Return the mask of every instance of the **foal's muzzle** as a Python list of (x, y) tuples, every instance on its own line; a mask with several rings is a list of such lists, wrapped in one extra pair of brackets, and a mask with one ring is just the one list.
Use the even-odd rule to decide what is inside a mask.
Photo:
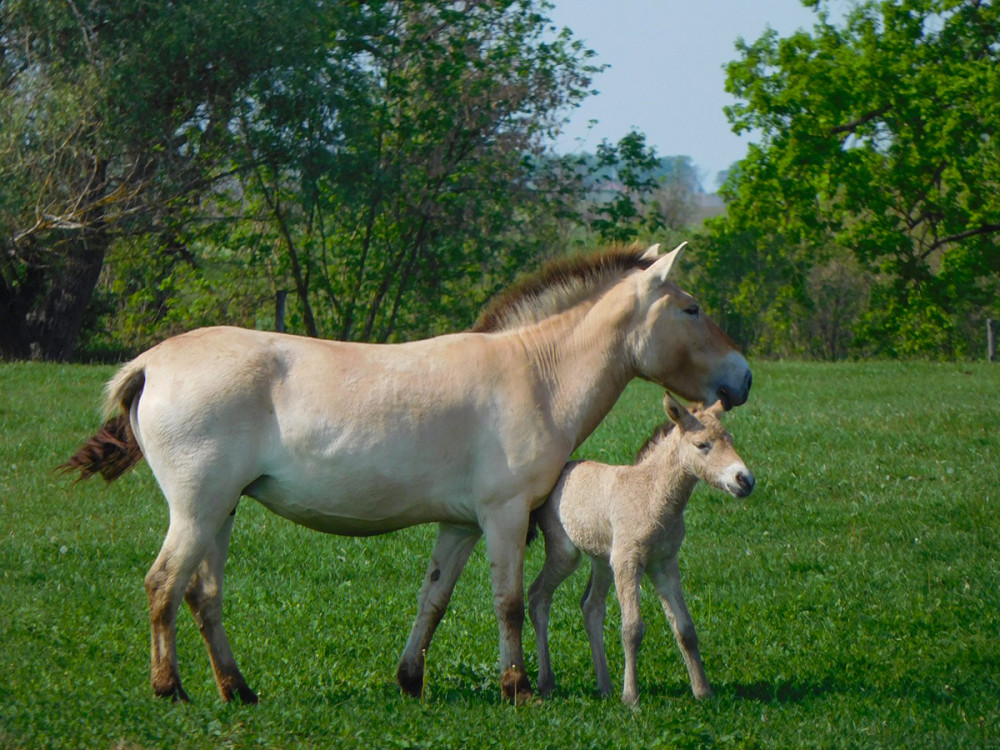
[(748, 470), (746, 471), (741, 471), (737, 473), (735, 479), (739, 489), (737, 493), (738, 497), (743, 498), (748, 496), (752, 493), (755, 486), (755, 476)]

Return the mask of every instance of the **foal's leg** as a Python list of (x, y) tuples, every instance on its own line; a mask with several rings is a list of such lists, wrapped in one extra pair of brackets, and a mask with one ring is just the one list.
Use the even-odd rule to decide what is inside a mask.
[(556, 517), (557, 509), (546, 506), (539, 515), (539, 524), (545, 539), (545, 561), (539, 574), (531, 586), (528, 593), (529, 613), (535, 632), (538, 655), (538, 692), (544, 696), (555, 688), (555, 680), (551, 665), (548, 637), (548, 626), (553, 594), (559, 585), (578, 567), (580, 555)]
[(424, 666), (424, 656), (436, 628), (445, 612), (456, 582), (481, 534), (479, 528), (441, 523), (438, 529), (438, 534), (418, 601), (418, 612), (397, 669), (397, 681), (403, 691), (414, 697), (420, 696), (423, 684)]
[(643, 570), (641, 562), (633, 557), (628, 556), (612, 560), (616, 588), (621, 610), (621, 624), (625, 666), (622, 701), (627, 704), (634, 704), (638, 701), (637, 664), (638, 653), (644, 633), (640, 604), (640, 586)]
[(221, 697), (227, 702), (237, 697), (245, 704), (254, 704), (258, 702), (257, 696), (248, 686), (237, 665), (222, 623), (222, 608), (223, 574), (234, 517), (230, 515), (209, 546), (208, 551), (187, 589), (185, 597), (205, 642)]
[(662, 605), (683, 655), (688, 672), (693, 693), (698, 699), (712, 696), (712, 692), (707, 680), (700, 653), (698, 639), (693, 621), (686, 606), (682, 592), (677, 555), (668, 560), (650, 567), (649, 574), (660, 597)]
[(585, 593), (581, 601), (584, 623), (591, 649), (599, 693), (605, 696), (612, 694), (612, 687), (604, 643), (604, 627), (607, 597), (613, 580), (613, 574), (608, 562), (591, 556), (591, 572)]
[(482, 523), (487, 543), (487, 551), (490, 562), (495, 614), (499, 622), (501, 683), (503, 697), (516, 703), (531, 698), (531, 687), (524, 665), (522, 635), (525, 611), (523, 578), (524, 568), (524, 553), (529, 516), (528, 502), (523, 498), (515, 498), (499, 507), (493, 508), (488, 516), (483, 518)]

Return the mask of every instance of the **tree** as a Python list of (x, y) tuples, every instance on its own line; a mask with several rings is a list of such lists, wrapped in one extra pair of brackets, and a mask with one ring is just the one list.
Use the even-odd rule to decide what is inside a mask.
[(727, 90), (740, 100), (726, 112), (736, 132), (759, 132), (760, 143), (752, 147), (727, 184), (728, 218), (714, 225), (715, 237), (751, 234), (776, 250), (779, 272), (791, 296), (805, 301), (811, 266), (822, 266), (847, 248), (872, 278), (871, 304), (855, 323), (864, 351), (894, 354), (961, 354), (969, 345), (958, 336), (962, 320), (993, 303), (1000, 260), (996, 242), (1000, 232), (1000, 85), (1000, 7), (980, 0), (869, 0), (855, 4), (839, 27), (822, 0), (803, 0), (817, 11), (818, 21), (811, 32), (800, 31), (784, 39), (771, 30), (753, 43), (738, 42), (741, 58), (728, 66)]
[(633, 129), (616, 143), (603, 140), (594, 155), (584, 155), (578, 162), (586, 190), (582, 220), (605, 242), (625, 243), (655, 235), (665, 230), (678, 230), (683, 228), (694, 215), (696, 193), (701, 192), (697, 171), (686, 156), (658, 157), (655, 148), (647, 145), (645, 134)]
[(324, 6), (291, 0), (148, 3), (143, 0), (64, 2), (60, 0), (9, 0), (0, 11), (0, 358), (33, 357), (62, 360), (72, 354), (82, 321), (111, 244), (124, 237), (148, 236), (148, 245), (166, 254), (190, 255), (182, 240), (185, 221), (196, 220), (199, 203), (233, 167), (230, 154), (234, 110), (247, 86), (323, 51), (321, 25), (313, 22)]
[(549, 39), (544, 2), (509, 0), (460, 4), (445, 0), (417, 3), (398, 0), (369, 4), (366, 19), (370, 27), (361, 46), (332, 48), (332, 58), (356, 73), (349, 88), (321, 67), (279, 89), (255, 90), (238, 128), (253, 170), (242, 180), (241, 193), (256, 202), (254, 213), (274, 235), (272, 265), (275, 280), (294, 290), (301, 329), (309, 334), (376, 342), (425, 334), (472, 319), (472, 312), (499, 283), (504, 283), (538, 247), (523, 227), (538, 231), (540, 217), (557, 194), (548, 161), (540, 158), (548, 138), (567, 111), (589, 92), (589, 53), (565, 30)]
[(118, 1), (13, 0), (0, 6), (0, 243), (0, 357), (69, 358), (82, 324), (100, 345), (116, 345), (102, 330), (128, 328), (125, 346), (143, 345), (146, 337), (209, 321), (253, 322), (251, 308), (276, 289), (293, 289), (292, 326), (309, 334), (379, 341), (419, 334), (472, 317), (468, 310), (506, 280), (545, 237), (547, 207), (558, 211), (567, 184), (540, 153), (565, 113), (588, 93), (591, 54), (565, 30), (549, 29), (544, 0), (492, 0), (468, 4), (441, 0), (369, 0), (363, 3), (298, 0)]

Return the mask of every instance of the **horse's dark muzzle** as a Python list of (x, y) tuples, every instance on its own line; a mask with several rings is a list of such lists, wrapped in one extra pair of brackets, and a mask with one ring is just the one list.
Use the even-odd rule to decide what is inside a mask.
[(747, 401), (752, 383), (752, 372), (748, 369), (741, 385), (735, 388), (728, 385), (719, 386), (718, 395), (725, 409), (729, 410), (736, 406), (740, 406)]

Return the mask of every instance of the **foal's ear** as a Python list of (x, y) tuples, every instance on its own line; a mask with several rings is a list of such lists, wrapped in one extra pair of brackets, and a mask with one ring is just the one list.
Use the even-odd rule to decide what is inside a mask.
[(712, 415), (717, 418), (721, 418), (725, 412), (725, 407), (721, 399), (706, 409), (705, 408), (705, 412)]
[[(674, 250), (667, 254), (657, 258), (653, 264), (645, 273), (658, 282), (665, 282), (687, 243), (686, 241), (678, 245)], [(651, 248), (644, 253), (644, 257), (648, 255), (653, 248)]]
[(700, 426), (699, 420), (692, 414), (678, 401), (673, 396), (668, 390), (664, 397), (663, 403), (666, 414), (670, 419), (682, 432), (692, 430)]

